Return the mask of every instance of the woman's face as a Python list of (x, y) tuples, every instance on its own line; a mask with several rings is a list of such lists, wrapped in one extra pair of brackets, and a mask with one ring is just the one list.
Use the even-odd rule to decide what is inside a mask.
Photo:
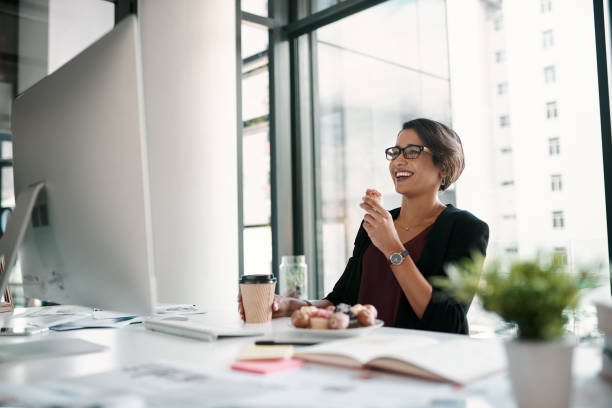
[[(417, 196), (428, 193), (437, 192), (440, 186), (443, 174), (440, 168), (433, 163), (433, 157), (430, 151), (425, 150), (415, 159), (406, 159), (402, 153), (396, 158), (390, 162), (389, 167), (390, 173), (395, 185), (396, 192), (405, 196)], [(416, 132), (412, 129), (401, 130), (396, 142), (396, 146), (403, 147), (412, 144), (422, 146), (424, 143)]]

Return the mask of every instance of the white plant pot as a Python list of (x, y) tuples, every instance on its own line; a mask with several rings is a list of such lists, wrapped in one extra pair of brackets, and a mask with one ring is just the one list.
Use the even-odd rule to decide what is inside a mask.
[(569, 342), (559, 341), (548, 342), (544, 341), (524, 341), (517, 340), (506, 342), (506, 349), (508, 360), (508, 368), (517, 404), (520, 408), (568, 408), (571, 400), (572, 378), (572, 358), (574, 345)]

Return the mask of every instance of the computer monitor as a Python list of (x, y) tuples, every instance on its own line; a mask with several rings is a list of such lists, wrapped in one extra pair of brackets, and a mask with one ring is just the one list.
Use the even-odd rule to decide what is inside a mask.
[(139, 31), (136, 17), (128, 17), (111, 31), (62, 67), (33, 86), (15, 100), (13, 107), (14, 179), (18, 214), (20, 203), (20, 193), (25, 193), (31, 185), (43, 181), (45, 186), (37, 201), (19, 251), (25, 296), (66, 304), (76, 304), (132, 313), (149, 314), (153, 312), (156, 294), (153, 250)]

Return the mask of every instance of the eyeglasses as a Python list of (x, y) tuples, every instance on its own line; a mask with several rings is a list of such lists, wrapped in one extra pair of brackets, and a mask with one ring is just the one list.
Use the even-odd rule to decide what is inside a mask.
[(403, 147), (395, 146), (385, 149), (386, 158), (390, 161), (396, 159), (402, 152), (405, 159), (414, 159), (418, 158), (423, 151), (432, 152), (428, 147), (419, 145), (410, 144), (402, 148)]

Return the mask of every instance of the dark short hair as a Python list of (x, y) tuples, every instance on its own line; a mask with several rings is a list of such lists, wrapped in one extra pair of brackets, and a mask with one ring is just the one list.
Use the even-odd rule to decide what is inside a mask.
[(440, 186), (440, 190), (444, 191), (458, 179), (462, 172), (465, 166), (464, 154), (461, 141), (456, 132), (443, 124), (429, 119), (419, 118), (403, 123), (402, 130), (413, 129), (419, 136), (425, 145), (432, 151), (433, 157), (433, 162), (441, 168), (445, 175)]

